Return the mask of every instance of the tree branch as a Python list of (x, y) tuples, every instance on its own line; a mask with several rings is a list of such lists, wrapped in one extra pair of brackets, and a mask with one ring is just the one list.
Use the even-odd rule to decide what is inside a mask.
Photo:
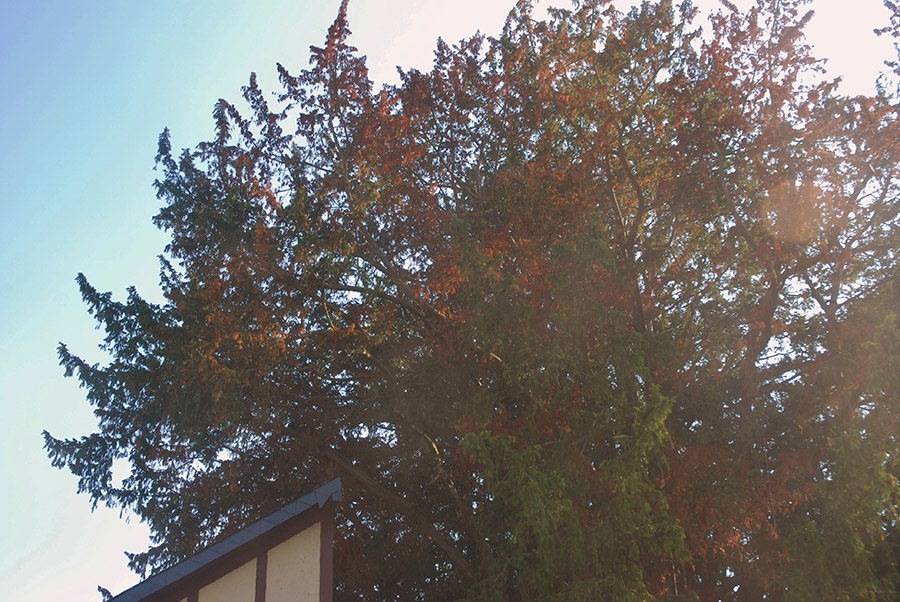
[(472, 581), (476, 581), (476, 573), (463, 555), (455, 546), (451, 540), (437, 530), (430, 521), (418, 516), (412, 504), (404, 498), (385, 487), (367, 474), (350, 460), (335, 450), (325, 450), (324, 455), (344, 470), (367, 489), (375, 494), (393, 509), (408, 516), (434, 544), (444, 551), (458, 570), (466, 577)]

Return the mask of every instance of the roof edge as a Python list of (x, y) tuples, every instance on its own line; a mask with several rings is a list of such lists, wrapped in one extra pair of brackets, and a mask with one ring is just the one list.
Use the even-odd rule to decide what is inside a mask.
[(291, 519), (300, 515), (313, 508), (323, 508), (329, 501), (340, 502), (342, 498), (341, 478), (334, 478), (318, 487), (233, 533), (216, 541), (195, 554), (164, 570), (151, 576), (110, 599), (110, 602), (138, 602), (160, 591), (207, 566), (226, 554), (263, 535), (272, 531)]

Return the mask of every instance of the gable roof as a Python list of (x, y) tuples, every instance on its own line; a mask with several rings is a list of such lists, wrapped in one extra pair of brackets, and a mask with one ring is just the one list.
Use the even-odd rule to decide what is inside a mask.
[(206, 572), (218, 564), (234, 564), (233, 559), (247, 554), (241, 554), (242, 550), (252, 549), (255, 541), (275, 538), (284, 539), (276, 533), (288, 522), (298, 527), (308, 522), (300, 518), (307, 514), (311, 520), (324, 515), (320, 510), (330, 501), (337, 502), (341, 501), (341, 482), (339, 478), (335, 478), (236, 532), (216, 542), (194, 555), (152, 576), (112, 598), (109, 602), (146, 602), (159, 599), (177, 588), (178, 584), (199, 573)]

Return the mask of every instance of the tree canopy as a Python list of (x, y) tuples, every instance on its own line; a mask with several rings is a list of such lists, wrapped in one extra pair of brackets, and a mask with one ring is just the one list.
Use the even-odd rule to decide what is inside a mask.
[[(403, 71), (400, 84), (373, 90), (363, 58), (350, 44), (345, 1), (322, 47), (312, 47), (310, 67), (295, 74), (279, 65), (281, 92), (268, 97), (251, 74), (243, 110), (224, 100), (215, 105), (213, 139), (176, 154), (167, 130), (159, 138), (156, 224), (172, 236), (161, 262), (162, 304), (149, 303), (133, 289), (120, 301), (77, 278), (87, 307), (104, 330), (109, 363), (91, 366), (61, 344), (61, 364), (85, 389), (98, 421), (98, 432), (71, 440), (44, 435), (52, 464), (70, 469), (92, 501), (136, 512), (153, 530), (154, 547), (130, 557), (135, 571), (159, 570), (337, 473), (345, 480), (335, 559), (338, 600), (895, 600), (900, 590), (900, 316), (899, 96), (890, 71), (872, 96), (846, 97), (824, 78), (801, 33), (809, 17), (800, 0), (761, 0), (744, 12), (726, 2), (702, 31), (692, 5), (660, 0), (620, 13), (604, 0), (585, 0), (536, 20), (529, 0), (519, 1), (498, 38), (476, 35), (451, 46), (439, 40), (430, 72)], [(125, 478), (114, 478), (112, 464), (124, 458), (131, 467)], [(900, 10), (889, 1), (895, 19), (884, 33), (897, 36)]]

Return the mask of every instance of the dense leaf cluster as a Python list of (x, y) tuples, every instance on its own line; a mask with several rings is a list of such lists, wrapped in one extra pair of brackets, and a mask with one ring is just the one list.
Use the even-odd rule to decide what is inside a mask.
[[(79, 280), (84, 299), (105, 331), (110, 363), (90, 366), (61, 346), (62, 365), (84, 385), (99, 422), (98, 432), (77, 440), (46, 439), (52, 462), (73, 471), (94, 501), (132, 510), (151, 526), (157, 546), (131, 560), (137, 571), (164, 567), (336, 473), (345, 479), (336, 555), (339, 599), (418, 600), (889, 600), (898, 596), (900, 430), (899, 102), (887, 79), (874, 97), (842, 97), (820, 77), (801, 35), (806, 16), (799, 0), (762, 0), (744, 13), (726, 3), (703, 35), (690, 3), (648, 2), (624, 15), (598, 0), (536, 20), (521, 0), (497, 39), (477, 35), (452, 47), (439, 41), (432, 70), (403, 72), (401, 84), (373, 91), (363, 59), (347, 44), (346, 2), (308, 70), (295, 75), (279, 65), (282, 93), (267, 99), (252, 77), (244, 91), (249, 117), (224, 100), (215, 106), (215, 138), (176, 156), (166, 131), (160, 138), (157, 224), (171, 234), (161, 278), (165, 304), (147, 303), (133, 289), (123, 303)], [(132, 470), (122, 481), (113, 478), (112, 463), (125, 457)]]

